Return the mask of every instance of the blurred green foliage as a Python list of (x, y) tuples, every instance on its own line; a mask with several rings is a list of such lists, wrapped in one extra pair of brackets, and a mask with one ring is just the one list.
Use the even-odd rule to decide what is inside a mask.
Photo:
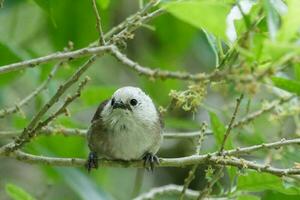
[[(249, 11), (237, 15), (238, 6), (233, 6), (237, 1), (225, 1), (193, 0), (189, 1), (163, 1), (160, 7), (166, 8), (167, 12), (151, 21), (150, 28), (142, 27), (136, 32), (133, 40), (128, 41), (127, 48), (123, 50), (129, 57), (144, 65), (174, 71), (187, 71), (192, 73), (213, 72), (218, 66), (222, 69), (243, 67), (244, 71), (239, 71), (228, 84), (222, 81), (207, 87), (208, 93), (197, 112), (192, 113), (176, 108), (165, 115), (166, 131), (193, 131), (198, 130), (202, 121), (209, 121), (215, 137), (208, 136), (203, 146), (203, 152), (218, 150), (232, 112), (234, 97), (239, 92), (245, 92), (250, 103), (243, 102), (239, 118), (248, 113), (248, 106), (252, 112), (263, 107), (262, 101), (275, 99), (277, 94), (289, 92), (300, 95), (299, 35), (300, 19), (298, 15), (300, 7), (300, 0), (265, 0), (256, 2), (240, 1), (241, 8), (244, 2)], [(0, 11), (0, 66), (35, 57), (43, 56), (56, 51), (62, 51), (72, 41), (75, 49), (87, 46), (97, 39), (96, 22), (92, 7), (91, 1), (81, 0), (6, 0)], [(135, 169), (106, 168), (97, 170), (89, 174), (83, 169), (37, 166), (33, 166), (11, 160), (0, 158), (0, 199), (29, 200), (40, 199), (129, 199), (134, 185)], [(83, 92), (81, 98), (70, 106), (71, 117), (63, 116), (55, 120), (52, 125), (64, 126), (70, 128), (87, 128), (98, 104), (111, 96), (115, 89), (127, 85), (139, 86), (149, 94), (158, 106), (167, 107), (171, 104), (169, 94), (170, 90), (185, 91), (189, 83), (176, 80), (150, 80), (146, 77), (141, 77), (126, 68), (109, 56), (104, 56), (95, 63), (86, 74), (93, 80)], [(300, 199), (299, 182), (284, 180), (269, 174), (250, 171), (242, 172), (238, 169), (230, 167), (226, 171), (225, 179), (214, 189), (213, 194), (222, 194), (232, 198), (253, 200)], [(226, 145), (226, 150), (241, 145), (252, 145), (275, 140), (284, 137), (300, 137), (296, 134), (299, 129), (299, 110), (296, 103), (296, 109), (291, 111), (282, 106), (269, 116), (261, 116), (244, 129), (235, 130)], [(55, 62), (51, 62), (35, 68), (0, 75), (0, 108), (12, 106), (34, 89), (45, 79)], [(62, 66), (47, 89), (15, 115), (0, 119), (0, 130), (16, 130), (23, 129), (38, 110), (55, 92), (58, 86), (65, 80), (83, 63), (84, 59), (78, 59)], [(25, 150), (33, 154), (63, 157), (87, 157), (87, 148), (86, 141), (78, 137), (57, 136), (40, 136), (27, 145)], [(139, 2), (128, 0), (117, 1), (109, 0), (97, 0), (105, 33), (139, 8)], [(168, 169), (158, 168), (154, 174), (146, 173), (142, 189), (143, 193), (153, 187), (171, 183), (182, 184), (188, 169)], [(165, 141), (160, 153), (163, 157), (191, 155), (194, 142), (189, 140), (177, 141)], [(273, 73), (269, 79), (260, 81), (260, 89), (251, 92), (254, 86), (238, 80), (252, 75), (255, 70), (264, 70), (271, 66), (273, 72), (281, 68), (280, 73)], [(286, 167), (300, 161), (296, 148), (288, 148), (280, 158), (281, 152), (274, 150), (274, 162), (277, 166)], [(207, 167), (204, 163), (197, 172), (190, 188), (198, 190), (206, 184), (203, 170)], [(232, 55), (233, 59), (229, 63), (219, 64), (231, 47), (235, 47)], [(257, 155), (250, 158), (262, 162), (261, 158), (271, 152), (265, 150)], [(232, 12), (235, 18), (231, 21), (235, 26), (228, 31), (228, 15)], [(0, 138), (0, 145), (5, 144), (8, 140)], [(244, 34), (248, 37), (243, 42)], [(237, 176), (238, 172), (245, 174)], [(290, 57), (292, 61), (286, 62)]]

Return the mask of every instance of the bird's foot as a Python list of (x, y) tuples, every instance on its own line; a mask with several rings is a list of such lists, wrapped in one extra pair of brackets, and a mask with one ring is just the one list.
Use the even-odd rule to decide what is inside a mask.
[(158, 165), (159, 165), (159, 158), (155, 155), (154, 155), (151, 153), (146, 153), (143, 157), (144, 162), (144, 166), (147, 170), (151, 170), (153, 172), (155, 164)]
[(88, 171), (89, 173), (93, 167), (94, 168), (97, 169), (98, 167), (98, 158), (96, 153), (94, 152), (90, 152), (86, 163), (85, 166)]

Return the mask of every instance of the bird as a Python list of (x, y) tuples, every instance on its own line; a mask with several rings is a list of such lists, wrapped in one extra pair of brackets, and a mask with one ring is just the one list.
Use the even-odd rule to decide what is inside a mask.
[(104, 101), (99, 105), (91, 121), (91, 124), (88, 130), (87, 135), (88, 146), (90, 150), (87, 161), (85, 165), (89, 173), (93, 168), (98, 169), (98, 159), (101, 158), (112, 160), (123, 160), (127, 161), (134, 160), (144, 160), (144, 165), (146, 169), (153, 171), (154, 165), (159, 164), (159, 160), (156, 155), (162, 143), (163, 121), (161, 116), (150, 97), (137, 87), (127, 86), (118, 89), (114, 92), (111, 98)]

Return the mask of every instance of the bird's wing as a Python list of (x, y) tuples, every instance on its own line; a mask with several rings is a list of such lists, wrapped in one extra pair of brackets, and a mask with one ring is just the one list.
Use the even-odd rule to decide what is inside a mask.
[(101, 113), (104, 107), (109, 101), (109, 99), (107, 99), (100, 103), (91, 121), (91, 124), (88, 130), (87, 135), (88, 142), (90, 150), (92, 151), (96, 151), (97, 145), (97, 141), (99, 141), (99, 137), (101, 137), (101, 133), (104, 131), (104, 127), (102, 122)]
[(97, 120), (101, 118), (101, 113), (104, 107), (109, 101), (109, 99), (105, 100), (99, 104), (99, 105), (91, 121), (92, 123)]

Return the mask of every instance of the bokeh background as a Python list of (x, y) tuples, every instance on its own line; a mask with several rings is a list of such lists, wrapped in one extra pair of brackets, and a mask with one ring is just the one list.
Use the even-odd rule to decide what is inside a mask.
[[(84, 47), (97, 39), (97, 33), (95, 27), (95, 19), (90, 0), (51, 0), (51, 9), (42, 3), (46, 1), (6, 0), (4, 4), (4, 8), (0, 9), (0, 65), (45, 55), (57, 51), (61, 51), (72, 41), (75, 49)], [(37, 199), (62, 199), (66, 200), (81, 199), (113, 199), (124, 200), (129, 199), (135, 183), (136, 169), (128, 168), (101, 168), (89, 174), (82, 168), (49, 167), (40, 165), (31, 165), (11, 159), (0, 158), (0, 200), (10, 199), (5, 191), (5, 184), (10, 183), (20, 186)], [(204, 32), (182, 21), (167, 13), (152, 20), (149, 27), (143, 27), (138, 29), (133, 39), (127, 42), (127, 48), (123, 50), (129, 57), (143, 65), (150, 67), (176, 71), (203, 72), (212, 72), (216, 65), (216, 55)], [(98, 104), (109, 97), (117, 88), (128, 85), (140, 87), (152, 97), (157, 106), (167, 107), (170, 103), (169, 94), (171, 90), (185, 90), (189, 82), (173, 80), (158, 80), (152, 81), (145, 77), (141, 77), (118, 62), (112, 56), (106, 55), (95, 63), (86, 73), (91, 79), (81, 97), (69, 107), (71, 117), (61, 116), (52, 123), (52, 125), (83, 129), (87, 128)], [(209, 122), (209, 111), (215, 112), (224, 123), (228, 122), (238, 94), (231, 85), (218, 84), (208, 88), (208, 93), (197, 112), (193, 113), (179, 109), (175, 109), (165, 114), (165, 132), (197, 131), (203, 121)], [(32, 91), (45, 79), (56, 62), (52, 62), (35, 68), (1, 75), (0, 80), (0, 108), (12, 106)], [(25, 127), (31, 118), (45, 101), (54, 94), (60, 84), (65, 80), (83, 63), (85, 59), (80, 59), (64, 65), (60, 68), (47, 89), (26, 106), (22, 108), (22, 112), (0, 119), (0, 130), (19, 130)], [(249, 145), (276, 139), (287, 133), (295, 133), (296, 128), (292, 116), (286, 120), (270, 120), (270, 116), (264, 116), (259, 118), (246, 129), (234, 132), (234, 145)], [(86, 140), (80, 137), (66, 137), (58, 134), (54, 136), (39, 136), (26, 146), (25, 150), (34, 154), (61, 157), (75, 157), (86, 158), (88, 154)], [(139, 9), (138, 1), (126, 0), (112, 0), (106, 5), (99, 6), (104, 33)], [(146, 171), (141, 192), (147, 192), (150, 188), (172, 183), (182, 184), (190, 168), (158, 168), (152, 173)], [(165, 139), (158, 156), (165, 157), (178, 157), (192, 155), (196, 141), (192, 139)], [(267, 94), (265, 87), (252, 96), (248, 96), (242, 103), (241, 115), (246, 115), (248, 101), (251, 97), (250, 111), (259, 109), (263, 100), (272, 100), (275, 96)], [(206, 164), (199, 166), (195, 178), (190, 187), (197, 190), (204, 186)], [(208, 135), (203, 147), (202, 153), (216, 150), (214, 139)], [(276, 158), (281, 165), (285, 165), (295, 162), (297, 158), (292, 148), (289, 159)], [(220, 183), (225, 189), (229, 186), (228, 174), (227, 173)], [(0, 145), (4, 144), (11, 139), (0, 138)], [(216, 186), (215, 190), (219, 191), (220, 187)]]

